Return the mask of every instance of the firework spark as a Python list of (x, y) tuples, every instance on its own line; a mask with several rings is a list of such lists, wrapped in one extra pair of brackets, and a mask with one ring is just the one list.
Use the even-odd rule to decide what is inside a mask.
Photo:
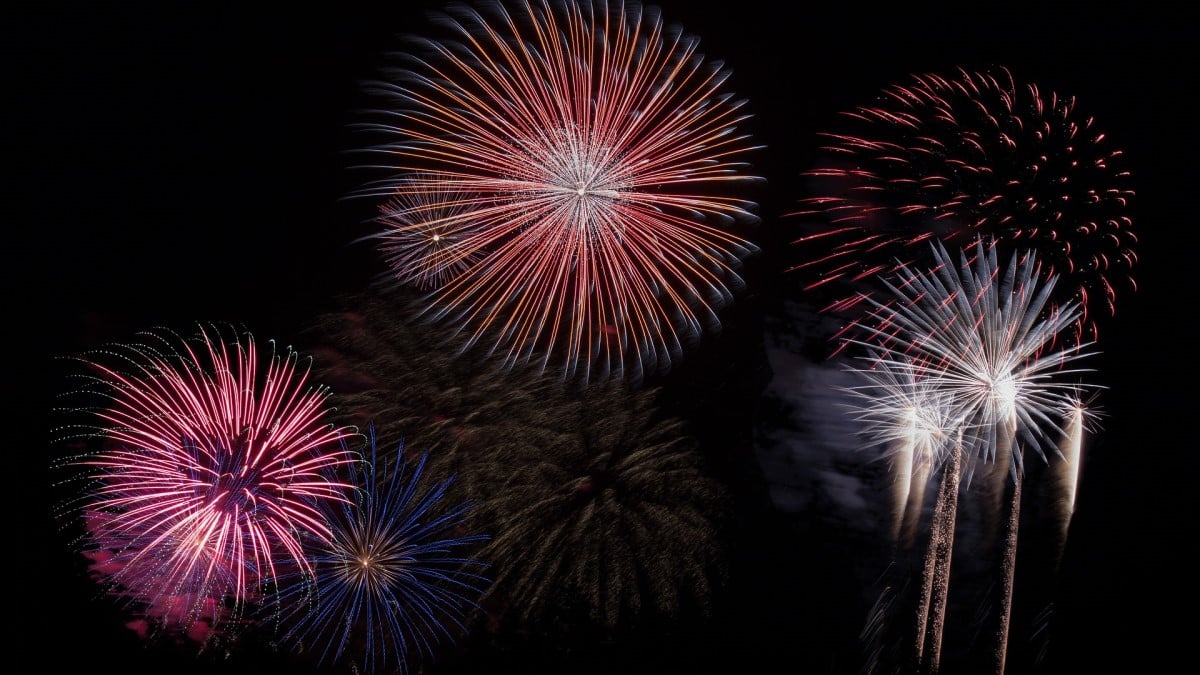
[[(1057, 277), (1043, 278), (1038, 256), (1032, 252), (1014, 254), (1006, 267), (999, 264), (996, 246), (977, 242), (971, 257), (962, 252), (959, 264), (941, 243), (932, 244), (933, 271), (923, 274), (903, 265), (894, 279), (883, 282), (898, 302), (867, 299), (876, 310), (854, 324), (851, 331), (868, 337), (847, 340), (881, 352), (880, 361), (901, 369), (910, 368), (947, 400), (954, 409), (950, 416), (974, 441), (974, 459), (1005, 462), (1014, 475), (1021, 470), (1022, 447), (1036, 451), (1045, 461), (1048, 450), (1063, 433), (1060, 419), (1088, 388), (1068, 378), (1088, 370), (1068, 367), (1091, 354), (1090, 343), (1054, 346), (1058, 335), (1072, 326), (1079, 315), (1078, 305), (1054, 306), (1049, 301)], [(1010, 425), (1017, 437), (1007, 453), (999, 453), (1002, 430)]]
[[(745, 120), (742, 103), (723, 90), (730, 73), (719, 63), (704, 63), (696, 39), (666, 28), (656, 12), (633, 3), (530, 1), (515, 4), (513, 11), (491, 2), (483, 12), (458, 6), (439, 23), (451, 34), (445, 39), (419, 42), (426, 55), (407, 54), (408, 63), (372, 89), (387, 103), (365, 127), (386, 139), (373, 147), (388, 175), (363, 190), (364, 196), (423, 200), (431, 221), (447, 211), (470, 229), (457, 245), (480, 258), (436, 290), (427, 300), (427, 316), (469, 335), (468, 344), (486, 343), (508, 363), (535, 362), (547, 370), (553, 361), (564, 376), (640, 378), (646, 371), (664, 370), (688, 343), (717, 324), (717, 312), (743, 284), (736, 271), (757, 246), (729, 231), (731, 224), (756, 222), (753, 203), (734, 194), (757, 177), (745, 175), (742, 156), (754, 149), (736, 127)], [(412, 211), (406, 231), (419, 231), (429, 224)]]
[(301, 543), (304, 536), (327, 537), (330, 533), (316, 503), (344, 500), (347, 486), (327, 479), (325, 471), (353, 459), (339, 444), (355, 432), (323, 422), (325, 391), (307, 384), (308, 373), (292, 350), (263, 360), (252, 337), (222, 342), (219, 330), (202, 327), (197, 340), (191, 343), (170, 332), (150, 333), (142, 344), (121, 345), (80, 358), (89, 368), (87, 393), (102, 396), (95, 423), (66, 430), (67, 436), (101, 437), (106, 445), (94, 453), (69, 459), (67, 464), (88, 473), (89, 488), (80, 500), (90, 537), (87, 548), (114, 593), (143, 608), (148, 619), (189, 631), (195, 622), (240, 614), (244, 605), (273, 583), (284, 565), (309, 568)]
[(321, 663), (350, 659), (358, 673), (408, 672), (411, 659), (432, 658), (438, 645), (452, 643), (465, 628), (464, 619), (488, 583), (478, 572), (484, 565), (460, 552), (488, 538), (477, 534), (459, 534), (471, 504), (446, 505), (446, 493), (453, 479), (424, 486), (427, 453), (410, 470), (401, 444), (388, 468), (377, 454), (373, 430), (369, 438), (369, 453), (362, 465), (355, 465), (351, 482), (361, 487), (354, 503), (332, 503), (324, 507), (333, 535), (310, 556), (315, 573), (315, 600), (307, 603), (310, 580), (304, 576), (282, 594), (298, 601), (289, 611), (287, 639), (317, 652)]
[(1012, 248), (1036, 250), (1047, 271), (1060, 279), (1058, 303), (1075, 303), (1082, 310), (1070, 338), (1081, 342), (1095, 339), (1097, 315), (1113, 313), (1119, 287), (1136, 288), (1130, 273), (1137, 260), (1129, 172), (1123, 168), (1123, 151), (1113, 148), (1093, 118), (1080, 114), (1075, 98), (1042, 91), (1036, 84), (1020, 84), (1006, 68), (988, 72), (959, 71), (955, 78), (931, 74), (914, 75), (910, 84), (888, 87), (877, 104), (846, 112), (847, 131), (827, 135), (831, 164), (808, 172), (817, 195), (801, 201), (804, 209), (793, 214), (819, 221), (819, 230), (795, 240), (806, 252), (806, 260), (792, 268), (807, 275), (809, 289), (829, 284), (837, 299), (828, 310), (845, 310), (859, 303), (865, 287), (858, 282), (898, 271), (901, 265), (922, 260), (929, 241), (940, 241), (952, 248), (969, 249), (978, 238), (989, 238)]

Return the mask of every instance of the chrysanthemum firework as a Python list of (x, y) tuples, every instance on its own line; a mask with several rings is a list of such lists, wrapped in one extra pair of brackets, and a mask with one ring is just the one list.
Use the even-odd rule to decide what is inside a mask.
[(427, 449), (436, 465), (462, 445), (466, 452), (485, 451), (489, 438), (543, 425), (543, 407), (554, 407), (553, 401), (561, 396), (562, 384), (526, 366), (505, 369), (476, 350), (464, 350), (461, 338), (436, 327), (421, 326), (412, 316), (411, 295), (399, 287), (344, 298), (345, 310), (319, 315), (307, 332), (308, 350), (320, 357), (315, 367), (321, 378), (333, 388), (331, 399), (342, 422), (358, 426), (376, 422), (380, 445)]
[(187, 340), (167, 331), (146, 334), (143, 342), (118, 345), (79, 357), (87, 366), (85, 394), (100, 396), (100, 403), (89, 412), (99, 421), (65, 431), (65, 436), (99, 437), (101, 448), (67, 460), (66, 465), (84, 471), (88, 487), (71, 505), (88, 521), (85, 551), (96, 563), (93, 568), (111, 590), (167, 629), (190, 630), (197, 621), (209, 623), (241, 614), (244, 605), (269, 590), (283, 566), (310, 569), (301, 543), (306, 537), (326, 538), (330, 533), (317, 504), (347, 499), (348, 486), (328, 479), (327, 470), (354, 459), (341, 445), (355, 430), (325, 422), (327, 391), (307, 383), (308, 371), (296, 352), (262, 354), (251, 336), (227, 339), (218, 328), (201, 326), (197, 339)]
[(403, 224), (392, 223), (381, 235), (385, 240), (419, 234), (443, 211), (467, 228), (456, 245), (456, 260), (480, 257), (427, 298), (427, 315), (501, 354), (506, 363), (532, 362), (565, 375), (634, 377), (663, 368), (717, 319), (717, 312), (743, 283), (736, 271), (757, 246), (730, 231), (731, 224), (755, 222), (754, 204), (739, 195), (750, 180), (743, 157), (754, 147), (736, 129), (745, 118), (740, 101), (724, 90), (730, 73), (721, 63), (706, 62), (698, 50), (698, 40), (666, 27), (656, 11), (627, 2), (529, 0), (508, 6), (493, 2), (478, 10), (456, 5), (439, 23), (447, 37), (419, 41), (404, 63), (371, 88), (382, 104), (365, 127), (383, 137), (373, 148), (384, 176), (363, 191), (369, 198), (406, 199), (419, 194), (429, 216), (411, 211)]
[(549, 424), (490, 439), (488, 460), (461, 465), (464, 483), (479, 502), (480, 525), (494, 537), (479, 555), (494, 565), (490, 599), (508, 608), (507, 617), (522, 625), (552, 625), (556, 618), (585, 616), (606, 630), (621, 629), (642, 618), (674, 619), (685, 606), (702, 615), (725, 576), (725, 554), (720, 533), (728, 504), (724, 485), (707, 474), (695, 440), (686, 431), (684, 421), (665, 416), (655, 407), (656, 390), (630, 391), (617, 382), (591, 386), (568, 404), (543, 410)]
[(493, 583), (483, 602), (504, 625), (516, 626), (545, 620), (557, 612), (595, 614), (607, 623), (638, 611), (662, 617), (688, 603), (704, 608), (725, 561), (718, 531), (727, 495), (721, 483), (707, 476), (695, 440), (685, 433), (680, 419), (665, 419), (654, 411), (655, 391), (632, 392), (615, 380), (574, 389), (528, 365), (504, 370), (474, 350), (455, 358), (454, 342), (396, 318), (409, 306), (405, 294), (394, 291), (360, 296), (348, 311), (321, 316), (309, 336), (327, 369), (321, 376), (335, 387), (334, 401), (358, 425), (378, 418), (380, 444), (408, 437), (407, 446), (429, 448), (428, 474), (443, 477), (457, 474), (455, 488), (479, 504), (471, 514), (471, 527), (493, 537), (477, 557), (492, 565)]
[(445, 496), (452, 479), (426, 484), (424, 471), (428, 455), (421, 455), (414, 466), (409, 466), (402, 445), (392, 457), (377, 454), (373, 432), (364, 462), (352, 466), (350, 482), (359, 486), (354, 502), (322, 505), (333, 532), (328, 541), (316, 546), (309, 555), (316, 577), (299, 576), (283, 592), (287, 640), (316, 655), (321, 663), (349, 662), (355, 673), (409, 672), (412, 663), (434, 657), (437, 647), (452, 643), (466, 630), (465, 618), (487, 586), (482, 563), (470, 557), (470, 550), (487, 536), (462, 533), (470, 503), (449, 504)]
[(909, 83), (886, 88), (877, 102), (845, 113), (845, 129), (827, 135), (827, 161), (809, 172), (812, 196), (802, 200), (806, 231), (795, 243), (802, 260), (793, 267), (810, 289), (826, 285), (834, 300), (829, 310), (846, 309), (858, 303), (876, 275), (895, 273), (901, 264), (927, 262), (928, 241), (939, 241), (951, 249), (969, 250), (977, 239), (986, 237), (1007, 251), (1034, 249), (1047, 272), (1060, 279), (1054, 302), (1079, 305), (1078, 322), (1067, 337), (1078, 342), (1095, 339), (1097, 317), (1114, 312), (1118, 289), (1135, 287), (1131, 274), (1137, 260), (1130, 174), (1123, 164), (1123, 152), (1113, 147), (1100, 125), (1071, 98), (1042, 90), (1037, 84), (1020, 82), (1005, 68), (981, 72), (960, 71), (955, 75), (915, 74)]
[(415, 178), (401, 179), (394, 196), (384, 203), (377, 221), (384, 228), (372, 238), (378, 239), (378, 248), (388, 263), (394, 282), (424, 290), (439, 288), (470, 268), (481, 259), (479, 252), (468, 248), (468, 243), (476, 229), (476, 219), (471, 215), (474, 201), (470, 196), (455, 191), (453, 186), (440, 185), (437, 178)]
[[(1075, 368), (1075, 362), (1090, 355), (1091, 343), (1056, 344), (1056, 337), (1073, 326), (1080, 313), (1078, 304), (1054, 305), (1050, 300), (1057, 278), (1045, 275), (1035, 252), (1014, 253), (1006, 266), (1000, 265), (996, 246), (977, 242), (970, 254), (955, 256), (935, 241), (928, 273), (903, 264), (892, 280), (882, 280), (892, 299), (866, 299), (875, 310), (852, 324), (848, 341), (878, 352), (884, 367), (909, 371), (951, 408), (948, 416), (977, 449), (976, 455), (983, 460), (996, 460), (1002, 429), (1009, 429), (1017, 443), (1011, 448), (1014, 472), (1020, 468), (1022, 446), (1044, 457), (1062, 435), (1062, 419), (1091, 388), (1073, 379), (1089, 369)], [(883, 415), (897, 401), (884, 397), (872, 411)]]

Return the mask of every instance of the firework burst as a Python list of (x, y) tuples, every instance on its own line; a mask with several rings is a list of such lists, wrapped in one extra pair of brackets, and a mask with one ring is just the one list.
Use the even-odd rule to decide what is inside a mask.
[(432, 658), (438, 645), (452, 642), (465, 629), (464, 619), (488, 583), (478, 572), (484, 565), (461, 552), (488, 539), (483, 535), (461, 534), (470, 503), (446, 505), (446, 493), (453, 479), (424, 485), (427, 454), (420, 457), (414, 467), (408, 468), (403, 446), (399, 447), (388, 468), (385, 457), (377, 457), (373, 430), (369, 439), (369, 453), (362, 465), (353, 465), (351, 482), (360, 486), (354, 503), (330, 503), (324, 508), (333, 533), (327, 542), (320, 544), (310, 557), (315, 573), (313, 593), (310, 597), (310, 579), (302, 575), (283, 595), (298, 602), (286, 610), (287, 639), (315, 652), (322, 663), (349, 659), (356, 673), (408, 672), (411, 659)]
[(724, 553), (719, 534), (728, 499), (722, 484), (705, 474), (695, 440), (685, 433), (682, 420), (662, 417), (655, 407), (655, 390), (629, 392), (611, 383), (590, 388), (575, 400), (546, 411), (553, 423), (516, 436), (492, 438), (489, 462), (463, 468), (464, 482), (480, 502), (479, 515), (494, 538), (479, 556), (494, 563), (495, 581), (488, 595), (512, 609), (509, 617), (520, 623), (550, 621), (580, 612), (607, 630), (628, 629), (638, 617), (676, 618), (682, 607), (693, 607), (703, 613), (724, 573)]
[(1049, 302), (1057, 277), (1043, 275), (1036, 254), (1014, 254), (1007, 266), (999, 265), (996, 247), (977, 242), (971, 255), (960, 253), (958, 263), (940, 242), (933, 243), (931, 272), (919, 273), (902, 264), (894, 281), (884, 281), (894, 300), (867, 299), (875, 311), (852, 326), (860, 337), (848, 341), (868, 350), (871, 365), (861, 371), (869, 383), (856, 392), (865, 399), (860, 414), (875, 438), (890, 440), (912, 432), (913, 401), (927, 403), (925, 410), (935, 410), (935, 434), (924, 433), (918, 439), (954, 439), (947, 445), (951, 462), (943, 471), (933, 517), (929, 550), (923, 563), (922, 596), (919, 600), (916, 656), (930, 673), (939, 669), (961, 471), (969, 481), (979, 463), (991, 464), (993, 476), (1010, 476), (1008, 512), (1002, 529), (1000, 603), (996, 659), (998, 672), (1003, 672), (1012, 598), (1023, 468), (1022, 449), (1031, 449), (1048, 462), (1068, 428), (1086, 387), (1071, 379), (1085, 370), (1068, 366), (1089, 355), (1087, 343), (1055, 347), (1055, 336), (1077, 324), (1078, 305), (1057, 306)]
[[(419, 199), (426, 207), (409, 211), (400, 232), (418, 234), (448, 211), (464, 229), (453, 260), (479, 257), (426, 299), (427, 317), (451, 326), (503, 356), (505, 363), (532, 362), (573, 375), (640, 378), (645, 372), (666, 369), (687, 343), (718, 323), (716, 313), (742, 284), (736, 270), (757, 247), (728, 230), (735, 222), (754, 223), (753, 203), (735, 195), (751, 180), (741, 157), (753, 148), (736, 127), (745, 120), (741, 103), (723, 90), (730, 71), (702, 59), (696, 39), (665, 27), (657, 12), (632, 3), (533, 1), (517, 3), (512, 10), (491, 2), (482, 12), (459, 6), (440, 20), (449, 37), (419, 42), (425, 55), (408, 54), (408, 63), (373, 88), (387, 104), (365, 128), (385, 137), (373, 150), (388, 175), (363, 191), (368, 198)], [(428, 268), (420, 263), (399, 273), (405, 279)], [(382, 237), (395, 237), (397, 229), (388, 227)]]
[(1019, 445), (1010, 446), (1007, 456), (999, 450), (1004, 428), (1019, 436), (1026, 448), (1036, 451), (1042, 458), (1063, 433), (1060, 420), (1076, 403), (1088, 388), (1069, 379), (1088, 370), (1069, 367), (1090, 354), (1090, 343), (1054, 346), (1058, 335), (1073, 326), (1080, 313), (1077, 305), (1056, 306), (1049, 302), (1057, 277), (1043, 277), (1039, 259), (1034, 253), (1014, 254), (1007, 266), (1000, 267), (996, 246), (977, 242), (971, 256), (963, 252), (958, 263), (941, 243), (932, 244), (933, 272), (921, 273), (902, 265), (894, 281), (883, 282), (897, 302), (868, 299), (875, 310), (852, 326), (852, 331), (866, 337), (847, 340), (880, 352), (879, 362), (903, 372), (910, 368), (916, 378), (934, 389), (953, 409), (949, 416), (973, 441), (978, 459), (1003, 462), (1018, 473), (1023, 456)]
[(312, 352), (321, 355), (316, 367), (322, 379), (336, 388), (331, 397), (343, 422), (361, 426), (376, 420), (387, 421), (375, 429), (380, 445), (428, 449), (431, 463), (440, 465), (461, 448), (485, 463), (490, 439), (540, 428), (547, 423), (544, 409), (556, 410), (563, 388), (557, 380), (543, 376), (530, 367), (499, 368), (494, 361), (463, 347), (460, 337), (418, 324), (411, 316), (411, 295), (398, 287), (343, 299), (344, 311), (320, 315), (308, 332)]
[(851, 370), (865, 383), (847, 388), (854, 401), (850, 406), (857, 424), (870, 442), (883, 445), (892, 463), (894, 506), (891, 540), (911, 545), (925, 502), (925, 489), (931, 478), (931, 472), (947, 458), (951, 442), (958, 429), (949, 394), (939, 390), (933, 381), (921, 378), (913, 363), (883, 359), (878, 353), (866, 356), (869, 367)]
[(846, 310), (858, 303), (865, 287), (858, 282), (898, 271), (901, 265), (922, 260), (931, 240), (968, 250), (978, 238), (987, 238), (1013, 250), (1036, 249), (1047, 273), (1060, 278), (1058, 302), (1078, 304), (1081, 315), (1068, 337), (1080, 342), (1095, 338), (1097, 315), (1113, 313), (1119, 287), (1134, 288), (1131, 272), (1137, 259), (1129, 172), (1123, 168), (1123, 152), (1113, 147), (1094, 119), (1079, 112), (1076, 101), (1016, 80), (1006, 68), (986, 72), (959, 70), (956, 76), (914, 75), (910, 83), (886, 88), (877, 103), (845, 113), (846, 131), (826, 134), (830, 164), (807, 172), (816, 195), (802, 200), (801, 215), (818, 224), (819, 230), (795, 241), (805, 252), (805, 261), (792, 268), (805, 274), (809, 289), (828, 285), (836, 299), (829, 310)]
[(383, 226), (383, 231), (373, 237), (378, 240), (378, 248), (388, 263), (395, 282), (425, 290), (439, 288), (469, 269), (481, 259), (480, 251), (468, 249), (467, 244), (476, 230), (475, 220), (471, 217), (473, 198), (455, 191), (452, 186), (438, 184), (438, 177), (402, 179), (398, 184), (396, 194), (382, 206), (378, 222)]
[(86, 551), (113, 593), (142, 608), (147, 618), (168, 628), (190, 630), (197, 621), (211, 622), (242, 613), (243, 606), (273, 584), (284, 565), (310, 569), (301, 542), (306, 537), (327, 538), (329, 531), (317, 503), (344, 500), (347, 486), (327, 479), (326, 471), (353, 459), (339, 444), (355, 431), (324, 422), (326, 391), (307, 385), (307, 371), (294, 351), (262, 358), (252, 337), (223, 341), (219, 330), (202, 327), (197, 340), (188, 342), (169, 332), (147, 334), (144, 343), (118, 346), (80, 358), (88, 368), (86, 393), (100, 395), (102, 403), (93, 411), (100, 422), (65, 430), (66, 437), (100, 437), (104, 447), (65, 463), (86, 473), (89, 487), (77, 503), (89, 529)]

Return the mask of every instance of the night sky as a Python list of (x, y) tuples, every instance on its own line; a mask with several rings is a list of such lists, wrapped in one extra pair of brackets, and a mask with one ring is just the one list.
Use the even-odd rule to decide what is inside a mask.
[[(1045, 672), (1078, 672), (1125, 663), (1152, 673), (1193, 655), (1195, 475), (1192, 302), (1195, 284), (1192, 167), (1196, 155), (1190, 58), (1198, 38), (1194, 23), (1136, 2), (1123, 9), (980, 2), (940, 8), (838, 2), (781, 10), (772, 2), (661, 3), (664, 19), (700, 37), (703, 54), (733, 70), (727, 88), (746, 100), (752, 119), (742, 126), (763, 147), (748, 157), (764, 183), (749, 190), (762, 220), (749, 235), (763, 251), (746, 263), (747, 287), (723, 313), (724, 331), (706, 337), (657, 382), (690, 414), (711, 446), (726, 438), (728, 454), (714, 463), (738, 500), (730, 584), (710, 621), (691, 617), (638, 638), (548, 651), (547, 645), (471, 643), (446, 659), (445, 672), (857, 673), (862, 663), (857, 638), (870, 603), (879, 553), (863, 533), (813, 506), (797, 513), (781, 508), (750, 444), (759, 394), (770, 376), (761, 328), (786, 300), (804, 300), (782, 270), (794, 263), (795, 211), (824, 131), (845, 111), (912, 73), (1007, 65), (1019, 78), (1077, 98), (1125, 153), (1136, 193), (1133, 224), (1140, 237), (1136, 292), (1119, 296), (1117, 315), (1102, 323), (1094, 381), (1104, 385), (1102, 430), (1090, 439), (1072, 529), (1054, 595), (1058, 618)], [(11, 332), (19, 338), (8, 354), (17, 371), (33, 366), (40, 414), (69, 386), (52, 360), (162, 325), (185, 330), (197, 320), (238, 322), (260, 337), (292, 341), (317, 312), (336, 308), (339, 295), (361, 291), (384, 269), (370, 245), (352, 242), (368, 231), (374, 203), (346, 198), (361, 184), (346, 153), (362, 141), (350, 128), (369, 102), (362, 89), (406, 33), (422, 33), (437, 2), (350, 3), (333, 6), (147, 3), (49, 3), (8, 16), (5, 60), (11, 74), (6, 137), (9, 245), (5, 249)], [(99, 598), (50, 517), (49, 420), (9, 449), (20, 462), (8, 481), (21, 497), (11, 516), (20, 529), (9, 543), (10, 586), (23, 592), (8, 614), (19, 628), (8, 653), (22, 671), (75, 666), (75, 672), (306, 672), (307, 661), (254, 644), (216, 660), (166, 646), (145, 647), (124, 627), (117, 610)], [(10, 401), (29, 391), (10, 374)], [(17, 429), (36, 427), (20, 414), (9, 421)]]

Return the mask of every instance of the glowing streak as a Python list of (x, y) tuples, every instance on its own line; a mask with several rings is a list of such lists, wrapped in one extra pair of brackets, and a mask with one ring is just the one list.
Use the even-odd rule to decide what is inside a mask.
[(1003, 675), (1005, 669), (1013, 599), (1020, 514), (1020, 505), (1023, 480), (1019, 475), (1011, 487), (1010, 509), (1004, 530), (1004, 544), (1001, 565), (1001, 596), (1000, 619), (996, 637), (995, 666), (994, 672), (998, 675)]
[(1051, 476), (1055, 490), (1056, 513), (1058, 524), (1058, 536), (1056, 554), (1056, 565), (1061, 559), (1068, 535), (1069, 528), (1075, 509), (1077, 488), (1081, 469), (1083, 444), (1087, 427), (1088, 417), (1094, 414), (1079, 404), (1067, 410), (1067, 423), (1064, 427), (1064, 434), (1058, 448), (1062, 460), (1052, 463)]
[(956, 442), (950, 452), (950, 460), (943, 470), (939, 492), (934, 511), (929, 546), (926, 556), (921, 599), (918, 610), (917, 627), (917, 658), (924, 663), (927, 672), (933, 675), (939, 670), (946, 610), (948, 599), (951, 564), (953, 551), (962, 454), (962, 445)]

